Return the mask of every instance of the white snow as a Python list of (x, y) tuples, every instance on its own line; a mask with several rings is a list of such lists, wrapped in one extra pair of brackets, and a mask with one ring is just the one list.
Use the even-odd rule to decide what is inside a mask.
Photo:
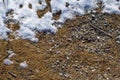
[(95, 4), (97, 3), (96, 0), (52, 0), (51, 3), (52, 13), (56, 13), (60, 11), (61, 11), (60, 20), (60, 21), (64, 21), (63, 22), (68, 19), (72, 19), (77, 15), (82, 15), (86, 13), (87, 12), (88, 12), (98, 6)]
[(9, 65), (13, 64), (14, 62), (9, 59), (14, 56), (15, 55), (16, 55), (13, 51), (9, 50), (7, 51), (8, 55), (8, 56), (5, 60), (4, 58), (4, 62), (3, 60), (4, 64)]
[(103, 12), (110, 13), (120, 14), (120, 0), (102, 0), (103, 2), (104, 7)]
[(5, 11), (6, 13), (5, 7), (2, 1), (0, 0), (0, 39), (7, 39), (8, 38), (7, 33), (11, 32), (10, 31), (7, 27), (5, 27), (4, 21), (5, 15)]
[(28, 66), (28, 65), (25, 60), (24, 62), (20, 63), (20, 68), (27, 68)]
[[(37, 42), (38, 40), (38, 38), (36, 38), (36, 35), (38, 32), (53, 33), (57, 32), (57, 28), (62, 26), (62, 25), (66, 20), (75, 18), (76, 16), (80, 16), (88, 13), (92, 10), (93, 10), (98, 7), (97, 4), (98, 1), (102, 1), (104, 3), (102, 4), (104, 7), (102, 12), (105, 13), (109, 13), (120, 14), (120, 0), (51, 0), (50, 4), (51, 6), (51, 12), (49, 11), (44, 14), (41, 18), (39, 18), (36, 12), (38, 10), (44, 10), (47, 6), (46, 0), (4, 0), (5, 1), (3, 4), (3, 0), (1, 0), (0, 1), (0, 39), (8, 39), (8, 33), (12, 32), (16, 38), (17, 39), (21, 38), (24, 39), (28, 39), (32, 41)], [(10, 20), (8, 19), (12, 19), (19, 23), (20, 29), (13, 32), (9, 29), (7, 28), (5, 23), (3, 22), (6, 20)], [(60, 17), (58, 20), (53, 20), (53, 14), (60, 12), (61, 12)], [(6, 12), (11, 11), (9, 10), (13, 10), (15, 12), (11, 15), (13, 16), (6, 16)], [(58, 23), (56, 24), (54, 26), (54, 23)]]
[(35, 38), (35, 34), (36, 35), (32, 30), (27, 27), (23, 27), (23, 25), (20, 29), (20, 30), (17, 31), (15, 35), (19, 37), (16, 37), (16, 38), (29, 39), (32, 41), (37, 42), (38, 40), (39, 39)]
[(4, 59), (4, 64), (9, 65), (13, 64), (14, 62), (9, 59)]
[(8, 58), (10, 59), (12, 57), (16, 55), (13, 51), (9, 50), (7, 51), (8, 53)]
[(11, 31), (7, 28), (6, 28), (4, 24), (0, 21), (0, 39), (7, 39), (8, 38), (7, 33), (9, 33)]

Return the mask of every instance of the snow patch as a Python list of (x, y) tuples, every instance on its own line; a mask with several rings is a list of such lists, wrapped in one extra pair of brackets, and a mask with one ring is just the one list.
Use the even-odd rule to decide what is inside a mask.
[(9, 59), (4, 59), (4, 64), (9, 65), (13, 64), (14, 62)]
[(76, 15), (80, 15), (79, 16), (87, 13), (88, 12), (89, 12), (95, 8), (97, 7), (97, 1), (95, 0), (51, 0), (51, 5), (52, 13), (56, 13), (60, 11), (61, 13), (60, 17), (60, 21), (63, 21), (64, 22), (68, 19), (73, 19)]
[(103, 12), (106, 13), (104, 12), (109, 13), (120, 14), (120, 0), (102, 0), (103, 2), (104, 7)]
[(28, 65), (25, 60), (24, 62), (20, 63), (20, 68), (27, 68), (28, 66)]

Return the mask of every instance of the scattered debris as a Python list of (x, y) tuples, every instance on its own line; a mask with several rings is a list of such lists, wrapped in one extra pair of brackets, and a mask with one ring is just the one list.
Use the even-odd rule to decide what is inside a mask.
[(90, 26), (97, 30), (98, 30), (111, 38), (112, 38), (112, 35), (99, 28), (95, 26), (93, 26), (90, 22)]
[(12, 77), (17, 78), (17, 75), (11, 71), (8, 72)]

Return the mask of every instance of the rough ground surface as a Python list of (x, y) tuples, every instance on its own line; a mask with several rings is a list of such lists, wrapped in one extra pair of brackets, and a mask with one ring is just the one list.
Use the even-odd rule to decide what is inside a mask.
[[(120, 80), (120, 44), (118, 43), (120, 39), (116, 37), (120, 35), (120, 16), (118, 15), (102, 14), (98, 13), (88, 14), (84, 16), (78, 17), (78, 18), (74, 20), (70, 20), (66, 22), (63, 28), (59, 29), (57, 33), (55, 34), (49, 34), (39, 33), (37, 37), (39, 37), (39, 41), (38, 43), (34, 43), (30, 41), (24, 40), (3, 41), (2, 39), (0, 42), (0, 79), (3, 80), (33, 80), (92, 80)], [(17, 54), (10, 60), (14, 60), (14, 64), (10, 65), (9, 66), (4, 64), (3, 61), (6, 58), (7, 54), (7, 50), (12, 50), (13, 52)], [(24, 61), (26, 61), (29, 66), (25, 69), (21, 69), (18, 64)], [(12, 73), (13, 75), (9, 74)]]
[[(8, 41), (0, 40), (0, 80), (120, 80), (120, 38), (118, 37), (120, 34), (120, 15), (102, 14), (98, 12), (97, 13), (93, 13), (85, 15), (73, 20), (69, 20), (65, 23), (63, 28), (59, 29), (57, 33), (55, 34), (50, 34), (40, 33), (36, 36), (39, 38), (39, 42), (37, 43), (32, 42), (27, 40), (12, 40), (13, 38), (11, 34), (10, 36), (11, 40)], [(9, 50), (13, 51), (16, 55), (10, 59), (15, 62), (11, 65), (4, 65), (3, 60), (7, 57), (8, 53), (6, 52)], [(19, 64), (24, 61), (26, 61), (28, 65), (28, 67), (24, 69), (20, 68)], [(19, 27), (15, 24), (12, 28), (14, 29)], [(41, 15), (45, 13), (43, 11), (43, 13), (37, 12)], [(58, 17), (59, 15), (55, 16)]]

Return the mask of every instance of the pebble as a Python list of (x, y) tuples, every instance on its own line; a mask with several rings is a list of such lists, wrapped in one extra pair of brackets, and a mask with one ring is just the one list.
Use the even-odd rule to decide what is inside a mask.
[(67, 73), (63, 75), (66, 77), (67, 79), (70, 75)]

